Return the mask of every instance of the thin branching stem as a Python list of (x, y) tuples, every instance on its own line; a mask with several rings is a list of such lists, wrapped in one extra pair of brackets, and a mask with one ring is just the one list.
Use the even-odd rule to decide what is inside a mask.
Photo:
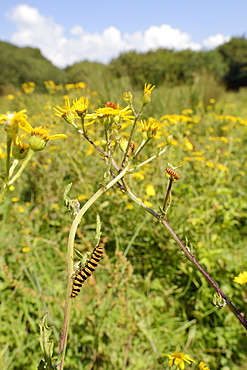
[(161, 215), (157, 213), (138, 199), (129, 188), (127, 184), (125, 183), (126, 192), (133, 201), (145, 209), (149, 213), (153, 216), (158, 220), (159, 220), (162, 226), (165, 227), (170, 234), (179, 246), (186, 256), (192, 263), (200, 272), (206, 279), (213, 288), (218, 292), (225, 302), (229, 308), (238, 319), (247, 331), (247, 322), (243, 316), (232, 303), (230, 299), (226, 295), (220, 288), (217, 284), (198, 262), (195, 257), (178, 237), (166, 219)]

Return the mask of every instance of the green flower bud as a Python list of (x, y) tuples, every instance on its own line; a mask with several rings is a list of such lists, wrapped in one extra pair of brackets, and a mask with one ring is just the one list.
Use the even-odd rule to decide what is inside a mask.
[(38, 151), (43, 150), (47, 143), (47, 139), (46, 141), (42, 136), (38, 135), (32, 135), (29, 140), (29, 144), (30, 148), (34, 151)]

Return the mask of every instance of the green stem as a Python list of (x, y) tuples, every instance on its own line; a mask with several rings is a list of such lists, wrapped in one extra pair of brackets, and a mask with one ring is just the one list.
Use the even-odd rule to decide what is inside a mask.
[(169, 146), (170, 145), (167, 145), (156, 154), (149, 158), (145, 161), (140, 163), (134, 167), (135, 168), (130, 169), (129, 173), (135, 172), (140, 168), (144, 166), (160, 156), (166, 152)]
[(135, 112), (132, 106), (131, 107), (134, 113), (135, 117), (135, 118), (132, 128), (129, 138), (126, 150), (125, 151), (122, 162), (122, 167), (124, 166), (127, 158), (127, 154), (130, 147), (130, 146), (134, 132), (134, 131), (136, 127), (137, 121), (140, 116), (142, 113), (144, 106), (145, 105), (143, 105), (139, 113), (137, 115)]
[(143, 149), (145, 147), (149, 140), (143, 140), (137, 150), (136, 153), (135, 153), (133, 158), (135, 159)]
[[(0, 195), (0, 204), (2, 203), (5, 197), (5, 196), (9, 189), (9, 185), (8, 183), (4, 183), (4, 184), (1, 190)], [(18, 164), (19, 162), (18, 160), (14, 160), (14, 161), (10, 169), (9, 170), (9, 176), (11, 177), (15, 168)]]
[[(9, 181), (5, 183), (1, 191), (0, 196), (0, 205), (3, 201), (5, 196), (8, 191), (10, 186), (19, 178), (26, 167), (28, 163), (34, 154), (35, 152), (31, 149), (30, 148), (26, 157), (21, 166), (17, 172)], [(9, 168), (8, 169), (9, 163), (7, 166), (8, 170), (8, 174), (6, 175), (6, 179), (7, 178), (11, 177), (13, 173), (15, 168), (19, 162), (18, 160), (14, 160), (14, 161), (11, 167)]]
[(168, 183), (168, 186), (166, 194), (164, 201), (164, 202), (162, 210), (164, 213), (164, 215), (166, 215), (168, 207), (169, 207), (168, 202), (170, 202), (171, 198), (171, 190), (173, 181), (173, 177), (171, 175)]
[(35, 153), (35, 151), (34, 151), (30, 148), (27, 154), (27, 155), (18, 171), (10, 180), (8, 183), (8, 186), (12, 185), (15, 181), (19, 178), (26, 167), (28, 163), (32, 157)]
[(7, 142), (7, 149), (6, 166), (6, 171), (5, 182), (8, 183), (9, 177), (10, 162), (10, 158), (12, 143), (12, 137), (10, 140), (8, 137)]
[(129, 163), (116, 177), (107, 184), (99, 189), (88, 201), (81, 209), (78, 213), (73, 221), (70, 232), (68, 240), (67, 261), (68, 265), (67, 266), (68, 279), (67, 284), (67, 290), (65, 308), (64, 318), (61, 335), (59, 349), (59, 363), (58, 365), (60, 370), (63, 370), (66, 348), (68, 333), (70, 319), (71, 305), (71, 298), (70, 298), (72, 286), (73, 265), (74, 245), (74, 241), (76, 233), (77, 228), (82, 218), (88, 209), (97, 201), (100, 196), (113, 186), (128, 173), (130, 165)]

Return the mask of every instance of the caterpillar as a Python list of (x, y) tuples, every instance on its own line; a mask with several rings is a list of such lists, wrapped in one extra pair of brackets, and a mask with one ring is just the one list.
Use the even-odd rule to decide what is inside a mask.
[(166, 168), (166, 172), (174, 178), (174, 179), (178, 180), (179, 179), (179, 175), (173, 170), (169, 168)]
[(82, 285), (87, 278), (90, 277), (95, 270), (103, 254), (103, 248), (100, 246), (96, 246), (93, 251), (91, 256), (89, 260), (82, 270), (77, 273), (73, 280), (72, 292), (70, 297), (72, 298), (76, 297), (79, 293), (81, 289)]

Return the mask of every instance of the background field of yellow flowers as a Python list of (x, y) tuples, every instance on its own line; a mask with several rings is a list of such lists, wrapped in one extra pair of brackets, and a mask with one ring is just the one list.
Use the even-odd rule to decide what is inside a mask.
[[(85, 216), (77, 232), (76, 247), (81, 253), (92, 251), (97, 213), (101, 215), (105, 249), (104, 257), (94, 276), (86, 283), (80, 296), (75, 300), (66, 360), (68, 369), (165, 369), (170, 366), (164, 354), (183, 352), (195, 361), (194, 370), (202, 360), (213, 369), (240, 370), (246, 367), (246, 334), (233, 315), (226, 309), (217, 309), (212, 302), (214, 292), (178, 250), (172, 238), (125, 197), (119, 197), (117, 189), (111, 189)], [(35, 93), (35, 84), (27, 82), (12, 94), (0, 97), (1, 113), (27, 109), (32, 126), (45, 126), (55, 132), (64, 132), (68, 139), (49, 142), (46, 149), (37, 154), (16, 184), (12, 187), (0, 209), (1, 219), (1, 260), (0, 281), (1, 299), (0, 322), (0, 362), (2, 370), (36, 368), (40, 358), (38, 323), (47, 311), (55, 342), (58, 342), (63, 314), (66, 285), (65, 261), (67, 240), (71, 217), (63, 202), (63, 192), (68, 183), (73, 182), (72, 197), (77, 197), (82, 204), (97, 190), (103, 173), (102, 160), (88, 143), (73, 133), (68, 125), (54, 117), (53, 106), (63, 106), (64, 93), (71, 99), (83, 96), (89, 99), (91, 112), (110, 100), (121, 105), (123, 91), (113, 84), (112, 89), (104, 95), (90, 89), (84, 82), (64, 86), (46, 81), (47, 94)], [(171, 88), (162, 86), (154, 90), (152, 101), (142, 118), (153, 117), (160, 120), (160, 128), (149, 149), (161, 148), (167, 135), (173, 135), (174, 140), (168, 153), (132, 176), (131, 185), (140, 199), (157, 210), (162, 204), (167, 184), (166, 166), (169, 162), (179, 167), (180, 180), (174, 184), (172, 205), (167, 218), (181, 239), (188, 242), (198, 260), (232, 299), (241, 311), (246, 311), (247, 287), (233, 278), (246, 269), (247, 253), (246, 249), (247, 195), (246, 181), (247, 165), (247, 111), (246, 90), (242, 89), (237, 93), (223, 91), (220, 87), (197, 86), (197, 98), (195, 103), (195, 90), (184, 86)], [(0, 155), (3, 165), (6, 154), (4, 130), (0, 134)], [(132, 91), (137, 106), (141, 104), (141, 91)], [(90, 125), (88, 131), (97, 139), (97, 125)]]

